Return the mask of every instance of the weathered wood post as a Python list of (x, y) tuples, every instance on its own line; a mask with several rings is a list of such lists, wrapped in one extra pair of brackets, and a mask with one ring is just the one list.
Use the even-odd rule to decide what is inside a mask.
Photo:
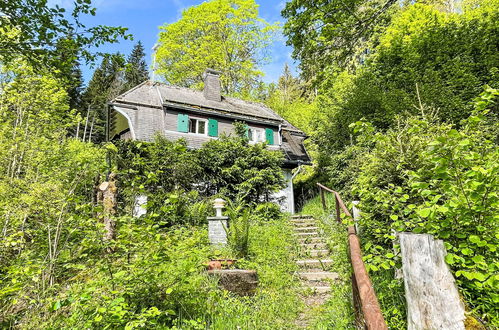
[(318, 188), (320, 189), (320, 194), (322, 205), (324, 210), (327, 210), (327, 205), (326, 203), (324, 190), (322, 188)]
[(115, 231), (115, 223), (114, 216), (116, 212), (117, 200), (117, 188), (115, 182), (115, 174), (110, 172), (108, 180), (100, 184), (98, 188), (97, 198), (98, 202), (102, 204), (103, 210), (99, 217), (104, 224), (105, 232), (103, 237), (105, 241), (113, 240), (116, 234)]
[(433, 236), (426, 234), (398, 233), (401, 248), (405, 293), (407, 304), (407, 318), (409, 330), (436, 329), (449, 329), (464, 330), (465, 311), (456, 286), (455, 281), (445, 260), (446, 251), (442, 240), (434, 240)]
[(336, 220), (341, 223), (341, 215), (340, 204), (337, 196), (336, 195), (335, 193), (334, 195), (335, 199), (336, 211)]

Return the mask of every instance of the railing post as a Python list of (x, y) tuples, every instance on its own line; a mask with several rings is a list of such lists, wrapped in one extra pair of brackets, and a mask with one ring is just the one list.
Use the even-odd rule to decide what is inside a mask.
[(320, 189), (320, 193), (322, 204), (324, 211), (326, 211), (327, 210), (327, 206), (325, 196), (324, 190), (322, 188), (318, 188)]
[(340, 204), (338, 199), (335, 193), (334, 197), (335, 195), (336, 209), (336, 220), (339, 222), (341, 222), (341, 217)]

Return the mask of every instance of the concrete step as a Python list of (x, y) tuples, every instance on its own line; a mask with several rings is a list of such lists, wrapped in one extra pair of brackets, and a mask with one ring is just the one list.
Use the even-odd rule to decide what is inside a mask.
[(305, 256), (316, 257), (325, 256), (329, 254), (329, 250), (303, 250), (302, 249), (301, 254)]
[(309, 215), (293, 215), (289, 218), (294, 219), (300, 219), (309, 218), (313, 218), (313, 216)]
[(319, 227), (297, 227), (293, 229), (295, 230), (293, 231), (298, 232), (317, 232), (319, 229)]
[(300, 244), (304, 244), (325, 243), (324, 239), (321, 237), (317, 237), (319, 236), (314, 237), (309, 235), (299, 236), (296, 234), (294, 235), (298, 236), (298, 241)]
[(291, 219), (290, 222), (292, 224), (310, 223), (315, 223), (316, 221), (315, 219), (311, 218), (309, 219), (294, 219), (296, 220)]
[(331, 287), (329, 286), (306, 286), (307, 289), (311, 289), (315, 294), (323, 294), (331, 292)]
[(318, 268), (320, 269), (324, 267), (328, 267), (332, 265), (333, 260), (329, 259), (321, 259), (323, 260), (317, 259), (307, 259), (303, 260), (299, 260), (295, 262), (299, 267), (308, 268)]
[(319, 233), (317, 232), (297, 232), (299, 233), (294, 233), (295, 236), (298, 236), (298, 238), (315, 237), (319, 237)]
[(300, 278), (307, 281), (312, 282), (317, 282), (325, 280), (336, 280), (340, 279), (338, 274), (333, 272), (315, 271), (309, 271), (307, 272), (299, 272), (297, 273)]
[(300, 243), (301, 248), (307, 250), (319, 249), (320, 250), (326, 250), (328, 246), (327, 245), (326, 243), (318, 242), (314, 243)]
[(315, 226), (316, 224), (316, 222), (314, 221), (303, 221), (299, 222), (293, 222), (292, 224), (295, 228), (300, 227), (304, 227)]

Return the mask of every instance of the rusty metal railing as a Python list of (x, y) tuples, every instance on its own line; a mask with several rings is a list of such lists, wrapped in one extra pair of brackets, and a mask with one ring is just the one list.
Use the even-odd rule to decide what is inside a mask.
[[(357, 234), (354, 226), (348, 226), (349, 256), (353, 271), (352, 278), (352, 288), (354, 305), (356, 316), (356, 320), (359, 325), (369, 330), (388, 329), (380, 308), (380, 306), (370, 279), (363, 261), (359, 238)], [(353, 218), (351, 214), (338, 193), (335, 191), (317, 182), (320, 192), (321, 200), (324, 210), (328, 209), (325, 196), (325, 192), (332, 193), (335, 199), (336, 220), (341, 224), (341, 211), (349, 218)]]

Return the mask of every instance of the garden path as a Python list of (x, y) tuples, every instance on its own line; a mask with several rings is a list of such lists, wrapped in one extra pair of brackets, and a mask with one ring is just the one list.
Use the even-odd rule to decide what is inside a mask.
[(300, 269), (297, 273), (301, 280), (303, 289), (302, 298), (304, 302), (305, 310), (300, 315), (296, 322), (297, 327), (302, 328), (309, 328), (312, 315), (312, 311), (318, 308), (327, 301), (330, 295), (331, 286), (339, 277), (337, 273), (329, 271), (334, 260), (329, 259), (330, 252), (324, 239), (321, 235), (320, 230), (314, 218), (308, 215), (295, 215), (290, 218), (296, 236), (298, 241), (298, 255), (300, 259), (295, 261)]

